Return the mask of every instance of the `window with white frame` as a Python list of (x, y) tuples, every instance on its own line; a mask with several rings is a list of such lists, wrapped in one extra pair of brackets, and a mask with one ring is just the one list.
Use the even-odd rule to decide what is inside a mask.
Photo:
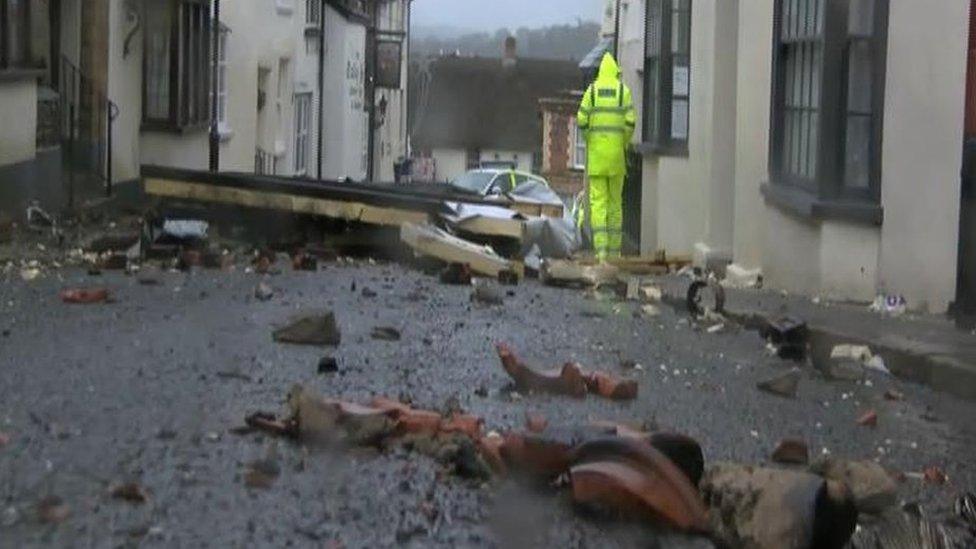
[(219, 131), (223, 134), (227, 134), (230, 130), (227, 118), (228, 92), (227, 73), (227, 45), (230, 32), (227, 28), (222, 26), (218, 41), (218, 63), (217, 80), (215, 88), (217, 95), (217, 118)]
[(880, 201), (882, 119), (884, 95), (888, 0), (778, 0), (776, 4), (773, 67), (770, 176), (775, 187), (803, 190), (822, 201), (875, 204)]
[(210, 120), (211, 74), (211, 23), (209, 3), (203, 0), (157, 0), (146, 4), (146, 28), (144, 32), (143, 127), (150, 129), (182, 129), (190, 127), (206, 127)]
[(580, 130), (575, 119), (572, 122), (573, 136), (571, 166), (573, 169), (584, 170), (586, 165), (586, 144), (584, 132)]
[(320, 24), (322, 12), (321, 10), (322, 6), (322, 0), (306, 0), (306, 25), (316, 27)]
[(309, 169), (310, 143), (310, 134), (312, 103), (312, 93), (301, 93), (295, 95), (295, 133), (294, 142), (295, 174), (307, 174)]
[(689, 131), (691, 73), (690, 61), (691, 29), (691, 0), (646, 0), (644, 79), (644, 104), (643, 141), (660, 154), (686, 155)]

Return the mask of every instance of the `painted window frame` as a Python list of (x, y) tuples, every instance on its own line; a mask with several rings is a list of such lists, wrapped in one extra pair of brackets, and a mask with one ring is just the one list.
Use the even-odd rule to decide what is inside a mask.
[(149, 46), (150, 34), (148, 28), (144, 33), (142, 93), (143, 97), (142, 120), (142, 130), (180, 131), (205, 130), (209, 125), (211, 117), (211, 76), (212, 68), (211, 43), (212, 23), (209, 0), (164, 0), (162, 9), (169, 14), (169, 29), (164, 29), (169, 35), (167, 59), (163, 63), (167, 85), (166, 114), (159, 116), (150, 112), (149, 70), (151, 50)]
[[(772, 96), (769, 159), (771, 183), (763, 189), (769, 198), (801, 213), (822, 217), (854, 218), (880, 224), (881, 166), (889, 0), (776, 0), (774, 15)], [(790, 50), (801, 40), (819, 46), (819, 75), (811, 79), (809, 74), (789, 73)], [(810, 106), (813, 117), (811, 122), (792, 123), (787, 117), (789, 93), (798, 89), (801, 96), (816, 96)], [(816, 148), (804, 174), (795, 171), (797, 134), (802, 137), (804, 129), (814, 132)], [(803, 21), (791, 15), (791, 10), (812, 4), (814, 36), (804, 30)], [(859, 185), (852, 185), (852, 148), (859, 148), (864, 172)], [(868, 129), (859, 139), (853, 136), (849, 126), (851, 118), (867, 118)], [(866, 5), (873, 6), (869, 19), (869, 30), (865, 32), (865, 18), (852, 18)], [(865, 60), (871, 64), (869, 70), (857, 70)], [(858, 49), (868, 57), (856, 59)], [(864, 78), (868, 79), (868, 91), (864, 93)], [(793, 85), (787, 80), (795, 74)], [(822, 5), (822, 13), (817, 12), (817, 5)]]
[[(645, 0), (645, 39), (643, 77), (643, 93), (642, 151), (664, 156), (687, 156), (690, 127), (692, 73), (691, 61), (692, 0)], [(675, 78), (679, 68), (684, 68), (682, 79)], [(680, 104), (684, 105), (683, 117), (675, 107)], [(676, 126), (676, 113), (679, 113), (681, 124)]]
[(228, 120), (229, 88), (227, 79), (228, 75), (228, 47), (229, 37), (231, 33), (229, 28), (221, 25), (218, 46), (217, 62), (218, 66), (217, 79), (214, 89), (217, 95), (217, 115), (218, 131), (222, 139), (229, 139), (233, 133)]
[(309, 172), (311, 152), (311, 135), (313, 92), (301, 92), (294, 95), (295, 106), (294, 110), (295, 118), (293, 142), (295, 147), (294, 154), (296, 175), (305, 175)]
[(571, 124), (573, 139), (571, 146), (572, 154), (569, 167), (574, 170), (582, 171), (586, 169), (587, 156), (585, 134), (579, 127), (577, 119), (573, 118)]

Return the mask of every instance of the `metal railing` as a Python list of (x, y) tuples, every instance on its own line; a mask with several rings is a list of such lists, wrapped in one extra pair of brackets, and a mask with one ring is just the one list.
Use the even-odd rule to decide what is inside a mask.
[(256, 146), (255, 159), (255, 173), (259, 175), (276, 175), (278, 159), (275, 155)]
[(119, 113), (119, 109), (94, 82), (67, 58), (62, 56), (59, 75), (60, 131), (63, 157), (68, 179), (68, 206), (73, 208), (75, 196), (75, 176), (80, 173), (94, 177), (104, 185), (106, 196), (110, 196), (112, 191), (112, 133), (113, 122)]

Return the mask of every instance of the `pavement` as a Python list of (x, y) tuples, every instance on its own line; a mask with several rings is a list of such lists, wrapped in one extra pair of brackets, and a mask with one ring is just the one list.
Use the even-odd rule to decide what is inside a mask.
[[(408, 398), (420, 408), (441, 409), (453, 404), (484, 418), (488, 431), (522, 428), (526, 411), (544, 415), (551, 425), (577, 425), (598, 419), (631, 422), (684, 433), (700, 440), (707, 464), (722, 460), (764, 465), (781, 437), (803, 437), (816, 455), (878, 460), (893, 471), (914, 472), (935, 465), (948, 472), (950, 483), (941, 487), (909, 478), (899, 485), (899, 499), (921, 503), (934, 519), (947, 519), (955, 497), (976, 487), (976, 403), (923, 385), (871, 372), (866, 383), (828, 381), (812, 368), (804, 368), (797, 397), (789, 400), (756, 390), (756, 382), (791, 369), (795, 364), (770, 356), (757, 333), (731, 324), (716, 334), (698, 328), (680, 311), (661, 306), (659, 316), (642, 316), (639, 304), (590, 298), (582, 291), (546, 287), (532, 280), (503, 290), (504, 304), (492, 307), (472, 305), (469, 288), (440, 285), (436, 278), (399, 264), (357, 261), (324, 264), (318, 272), (285, 271), (276, 276), (204, 270), (90, 276), (81, 268), (52, 269), (31, 282), (22, 281), (16, 268), (0, 275), (0, 430), (10, 441), (0, 447), (0, 548), (101, 546), (190, 547), (567, 547), (710, 547), (710, 542), (666, 534), (642, 525), (577, 514), (563, 492), (506, 481), (478, 483), (451, 476), (435, 460), (401, 449), (331, 453), (257, 434), (241, 436), (229, 432), (255, 410), (279, 411), (292, 385), (300, 382), (325, 395), (364, 403), (373, 395)], [(493, 346), (505, 341), (528, 363), (550, 367), (572, 360), (639, 381), (638, 399), (627, 402), (513, 393)], [(294, 314), (326, 307), (335, 312), (343, 340), (336, 349), (275, 344), (270, 333)], [(109, 287), (114, 303), (67, 306), (57, 297), (61, 288), (94, 285)], [(281, 472), (268, 489), (247, 486), (246, 464), (272, 455)], [(37, 520), (37, 503), (55, 495), (70, 511), (65, 520), (51, 524)], [(138, 505), (110, 497), (112, 485), (136, 481), (148, 492), (148, 501)], [(369, 336), (375, 326), (394, 326), (404, 335), (400, 342), (375, 341)], [(339, 373), (321, 375), (316, 367), (325, 354), (337, 357)], [(271, 301), (256, 301), (253, 291), (262, 279), (276, 291)], [(855, 420), (870, 408), (878, 412), (877, 428), (859, 426)], [(883, 399), (888, 388), (903, 392), (902, 402)]]
[[(759, 289), (726, 289), (726, 312), (743, 320), (753, 317), (773, 318), (786, 315), (804, 320), (811, 331), (811, 340), (815, 355), (829, 355), (830, 348), (839, 343), (850, 343), (869, 346), (874, 353), (883, 357), (887, 366), (895, 375), (963, 398), (976, 399), (976, 331), (959, 328), (952, 319), (944, 315), (906, 313), (898, 316), (885, 315), (870, 310), (867, 305), (814, 300), (807, 296), (787, 294), (778, 291)], [(678, 277), (670, 277), (666, 283), (676, 293), (688, 285)]]

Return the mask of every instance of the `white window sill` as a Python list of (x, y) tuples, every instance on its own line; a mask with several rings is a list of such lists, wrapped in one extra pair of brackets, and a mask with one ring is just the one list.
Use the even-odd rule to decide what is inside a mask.
[(234, 135), (233, 130), (226, 126), (222, 125), (218, 127), (218, 131), (220, 142), (227, 142), (231, 140)]
[(276, 10), (279, 15), (286, 16), (291, 16), (294, 11), (294, 7), (291, 0), (276, 0)]

